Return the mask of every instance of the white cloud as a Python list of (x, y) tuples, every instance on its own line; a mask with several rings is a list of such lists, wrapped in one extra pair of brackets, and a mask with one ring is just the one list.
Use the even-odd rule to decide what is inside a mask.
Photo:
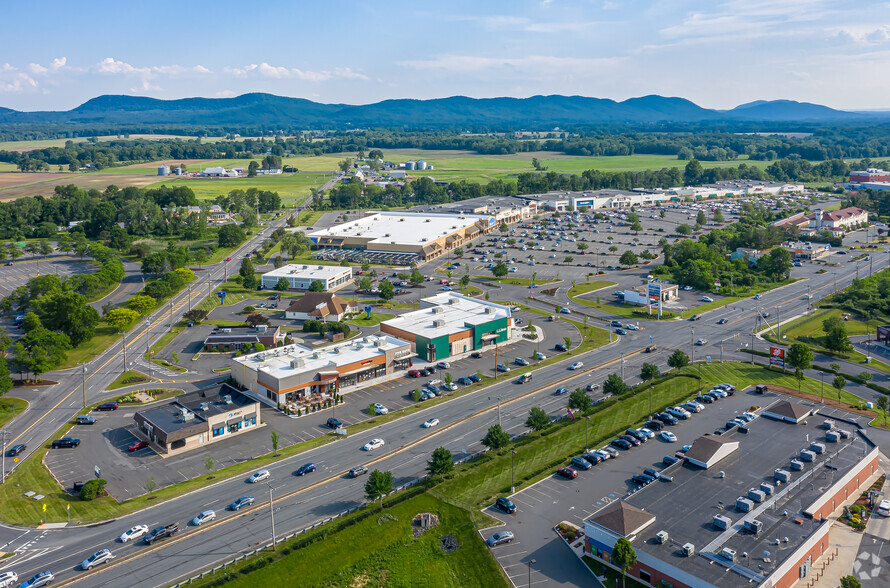
[(43, 75), (51, 73), (55, 73), (65, 68), (67, 61), (66, 57), (52, 59), (48, 67), (37, 63), (30, 63), (28, 67), (33, 74), (38, 75)]
[(295, 68), (289, 68), (282, 66), (275, 66), (263, 62), (259, 64), (252, 64), (242, 67), (224, 67), (225, 72), (241, 78), (251, 75), (275, 79), (295, 79), (312, 82), (322, 82), (337, 78), (368, 80), (368, 76), (354, 71), (350, 68), (338, 68), (331, 71), (327, 70), (312, 71)]
[(435, 69), (453, 72), (479, 71), (505, 69), (513, 71), (533, 71), (539, 73), (546, 73), (563, 74), (567, 72), (582, 74), (594, 73), (589, 70), (596, 70), (611, 69), (625, 60), (620, 57), (592, 58), (545, 56), (507, 57), (503, 58), (493, 57), (461, 55), (449, 55), (431, 59), (402, 61), (396, 63), (407, 68), (419, 70)]
[(219, 91), (215, 93), (215, 97), (226, 98), (233, 97), (239, 94), (232, 90), (222, 90), (224, 91)]
[(50, 68), (48, 68), (36, 63), (32, 63), (28, 65), (32, 73), (37, 74), (44, 74), (48, 72)]
[(158, 92), (163, 91), (161, 87), (151, 84), (148, 79), (143, 79), (140, 85), (130, 88), (130, 92), (135, 93), (139, 93)]

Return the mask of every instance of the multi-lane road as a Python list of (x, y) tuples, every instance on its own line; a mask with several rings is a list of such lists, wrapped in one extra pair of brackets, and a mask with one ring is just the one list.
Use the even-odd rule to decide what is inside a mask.
[[(344, 476), (350, 468), (360, 464), (393, 472), (398, 486), (421, 477), (432, 449), (442, 445), (458, 456), (476, 451), (487, 427), (499, 421), (512, 433), (521, 432), (530, 407), (540, 405), (553, 411), (565, 407), (566, 398), (552, 396), (556, 386), (577, 387), (619, 371), (623, 358), (626, 380), (633, 381), (643, 360), (653, 362), (664, 368), (669, 351), (678, 347), (690, 352), (693, 337), (706, 339), (708, 344), (696, 349), (696, 360), (706, 355), (719, 362), (721, 341), (730, 338), (723, 350), (726, 359), (740, 359), (737, 348), (749, 342), (757, 311), (756, 302), (749, 300), (707, 314), (699, 321), (643, 321), (643, 330), (630, 332), (616, 342), (567, 361), (583, 360), (585, 369), (572, 372), (565, 361), (537, 370), (533, 383), (519, 386), (512, 378), (414, 414), (280, 462), (270, 467), (276, 533), (281, 536), (363, 503), (363, 479), (352, 480)], [(0, 563), (0, 569), (15, 569), (21, 578), (51, 568), (61, 585), (98, 586), (112, 585), (165, 586), (268, 542), (271, 532), (270, 489), (265, 483), (250, 485), (241, 477), (154, 506), (110, 523), (74, 528), (40, 530), (0, 527), (0, 541), (19, 554)], [(82, 406), (79, 370), (63, 376), (53, 401), (35, 405), (11, 426), (16, 441), (38, 447)], [(850, 263), (823, 274), (805, 273), (808, 278), (764, 295), (760, 307), (770, 309), (780, 305), (783, 318), (801, 314), (807, 309), (806, 293), (816, 298), (848, 285), (857, 272)], [(87, 403), (101, 399), (101, 391), (122, 369), (119, 344), (88, 366)], [(118, 544), (114, 538), (134, 524), (156, 525), (179, 522), (180, 534), (148, 547), (141, 542)], [(128, 349), (143, 351), (148, 331), (157, 336), (169, 322), (169, 305), (145, 326), (127, 336)], [(87, 556), (107, 546), (117, 558), (102, 568), (82, 573), (75, 566)], [(197, 528), (187, 527), (188, 520), (207, 508), (217, 511), (218, 520)], [(224, 512), (225, 506), (244, 494), (257, 498), (254, 506), (236, 513)], [(318, 464), (318, 472), (299, 478), (292, 473), (308, 460)], [(368, 454), (359, 448), (373, 437), (383, 438), (387, 445)], [(496, 296), (524, 300), (526, 291), (503, 289)], [(188, 305), (186, 293), (173, 300), (175, 315)], [(224, 272), (221, 265), (208, 272), (213, 283), (221, 282)], [(439, 427), (424, 430), (420, 423), (435, 415), (440, 421)], [(660, 346), (655, 354), (639, 353), (651, 339)], [(886, 253), (874, 253), (876, 266), (890, 262)], [(249, 250), (263, 237), (259, 235), (240, 249)], [(727, 324), (717, 325), (717, 318), (727, 318)], [(206, 297), (206, 287), (197, 289)], [(757, 349), (766, 350), (762, 340)]]

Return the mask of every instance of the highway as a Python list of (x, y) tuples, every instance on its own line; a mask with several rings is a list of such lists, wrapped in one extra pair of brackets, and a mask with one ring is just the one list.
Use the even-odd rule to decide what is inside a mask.
[[(276, 534), (281, 537), (363, 503), (364, 479), (349, 480), (344, 474), (356, 464), (393, 471), (397, 487), (422, 477), (428, 457), (435, 447), (444, 446), (457, 456), (478, 451), (486, 428), (499, 421), (512, 434), (523, 432), (529, 408), (543, 405), (552, 415), (564, 411), (567, 397), (553, 397), (556, 386), (574, 387), (602, 381), (608, 373), (620, 372), (623, 357), (626, 381), (635, 382), (642, 361), (654, 362), (665, 370), (668, 353), (678, 347), (691, 354), (693, 337), (707, 339), (707, 345), (694, 349), (697, 360), (708, 354), (713, 362), (720, 360), (720, 341), (728, 339), (723, 350), (726, 359), (751, 359), (735, 350), (749, 342), (757, 311), (754, 300), (746, 300), (731, 307), (706, 313), (700, 321), (641, 321), (642, 331), (631, 331), (614, 343), (536, 371), (532, 384), (518, 386), (512, 378), (368, 431), (282, 461), (270, 467)], [(0, 563), (0, 569), (15, 569), (21, 579), (50, 568), (61, 586), (159, 586), (171, 584), (268, 542), (271, 531), (269, 488), (265, 483), (250, 485), (240, 478), (228, 480), (108, 523), (74, 528), (41, 530), (0, 527), (0, 542), (21, 553)], [(80, 371), (65, 373), (49, 411), (38, 403), (13, 424), (15, 440), (36, 448), (81, 408)], [(807, 272), (807, 278), (764, 295), (760, 302), (775, 320), (775, 306), (780, 306), (783, 320), (806, 311), (808, 291), (816, 299), (848, 285), (857, 273), (853, 263), (818, 274)], [(101, 400), (104, 388), (121, 370), (120, 345), (113, 346), (88, 367), (87, 404)], [(114, 539), (134, 524), (154, 526), (178, 521), (181, 532), (173, 538), (146, 547), (141, 541), (124, 545)], [(142, 351), (149, 331), (157, 336), (169, 323), (169, 307), (152, 315), (151, 324), (127, 336), (128, 349)], [(108, 566), (81, 573), (75, 566), (94, 551), (108, 547), (117, 556)], [(225, 506), (242, 495), (255, 495), (257, 503), (238, 513), (223, 512)], [(188, 520), (207, 508), (216, 510), (218, 519), (199, 528), (187, 527)], [(493, 298), (523, 300), (528, 292), (522, 288), (504, 287)], [(257, 245), (259, 234), (235, 253), (227, 271), (236, 271), (241, 254)], [(361, 446), (375, 436), (385, 439), (387, 445), (371, 453), (361, 452)], [(318, 471), (302, 478), (292, 475), (299, 466), (311, 460), (318, 465)], [(174, 315), (179, 315), (188, 304), (187, 293), (174, 299)], [(221, 264), (208, 273), (213, 285), (221, 281), (224, 270)], [(442, 423), (434, 429), (421, 429), (421, 423), (434, 415)], [(886, 267), (890, 257), (884, 253), (873, 253), (876, 267)], [(653, 354), (641, 353), (651, 338), (660, 348)], [(579, 359), (586, 365), (581, 371), (568, 371), (567, 365)], [(207, 293), (205, 285), (199, 294), (192, 290), (193, 304)], [(758, 350), (766, 351), (766, 343), (755, 340)], [(717, 325), (718, 318), (728, 318), (727, 324)]]

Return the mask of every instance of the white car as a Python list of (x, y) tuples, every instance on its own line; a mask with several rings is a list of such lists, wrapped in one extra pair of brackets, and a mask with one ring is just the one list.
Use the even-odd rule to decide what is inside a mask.
[(204, 523), (209, 522), (215, 520), (216, 516), (215, 512), (212, 510), (208, 510), (201, 513), (191, 520), (191, 524), (195, 526), (199, 526)]
[(428, 387), (429, 386), (436, 386), (442, 383), (442, 379), (432, 379), (427, 382)]
[(702, 302), (713, 302), (713, 299), (707, 296), (703, 296), (701, 299)]
[(383, 405), (379, 403), (376, 403), (372, 406), (374, 406), (374, 410), (377, 415), (383, 415), (388, 414), (389, 410)]
[(662, 439), (668, 442), (676, 442), (677, 438), (675, 434), (669, 431), (664, 430), (662, 431), (661, 431), (660, 435)]
[(7, 588), (12, 586), (18, 579), (17, 574), (13, 571), (7, 571), (0, 574), (0, 588)]
[(651, 439), (655, 437), (655, 433), (649, 429), (647, 428), (641, 428), (636, 430)]
[(137, 539), (148, 533), (149, 529), (146, 525), (137, 525), (124, 532), (119, 538), (119, 539), (123, 544), (131, 540)]
[(450, 368), (450, 364), (445, 361), (441, 361), (436, 364), (437, 369), (438, 368), (443, 369), (448, 369)]
[(880, 502), (877, 508), (878, 515), (886, 516), (890, 516), (890, 500), (885, 499)]
[(272, 476), (268, 470), (260, 470), (249, 477), (247, 481), (252, 484), (257, 483), (268, 479)]
[(548, 357), (545, 354), (538, 352), (535, 353), (535, 358), (538, 360), (544, 360)]
[(638, 326), (634, 324), (629, 323), (625, 325), (624, 324), (624, 328), (628, 330), (636, 331), (640, 330)]
[(115, 557), (108, 549), (103, 549), (93, 554), (79, 565), (84, 570), (89, 570), (94, 566), (106, 563)]
[(698, 339), (695, 343), (696, 346), (702, 346), (706, 344), (706, 339)]
[(670, 414), (681, 419), (689, 419), (690, 413), (684, 409), (680, 407), (670, 407), (665, 411)]
[(579, 369), (583, 366), (583, 362), (578, 361), (572, 364), (569, 368), (571, 370), (575, 370)]
[(431, 418), (424, 422), (422, 426), (425, 428), (430, 428), (435, 426), (439, 424), (439, 419), (435, 418)]
[(363, 451), (371, 451), (378, 448), (382, 447), (385, 443), (383, 439), (376, 438), (378, 439), (373, 439), (369, 442), (365, 444), (362, 448)]

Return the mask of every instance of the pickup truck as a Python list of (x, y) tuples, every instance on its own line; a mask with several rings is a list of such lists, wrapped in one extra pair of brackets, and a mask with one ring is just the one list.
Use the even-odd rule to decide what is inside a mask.
[(145, 543), (150, 544), (157, 540), (164, 539), (171, 537), (178, 532), (178, 523), (175, 523), (160, 527), (154, 529), (144, 537)]

